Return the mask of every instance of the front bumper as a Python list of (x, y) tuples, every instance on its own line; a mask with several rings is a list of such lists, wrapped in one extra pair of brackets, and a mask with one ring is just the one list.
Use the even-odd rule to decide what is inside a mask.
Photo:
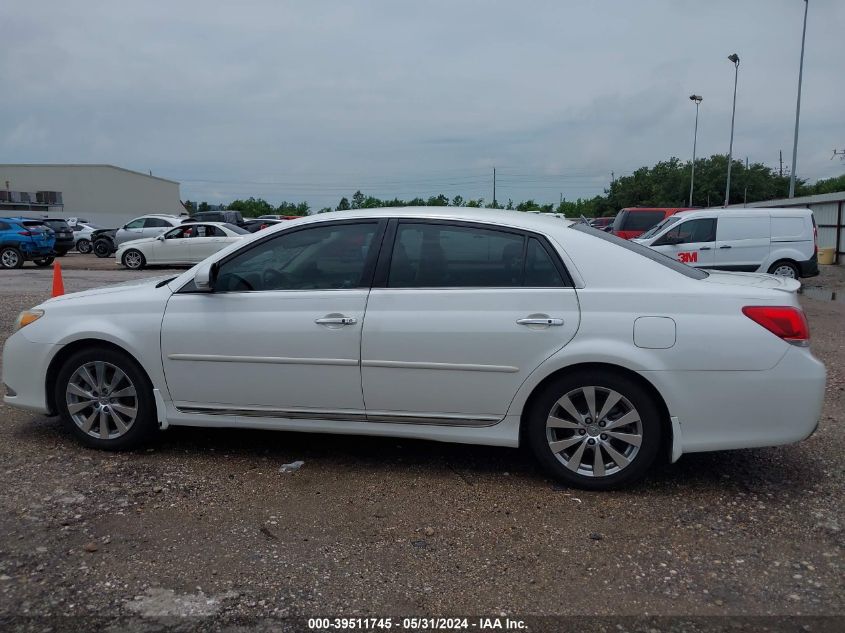
[(46, 376), (50, 361), (61, 346), (52, 344), (36, 343), (26, 338), (21, 330), (9, 337), (4, 345), (2, 358), (3, 362), (2, 383), (7, 387), (3, 400), (8, 406), (44, 414), (49, 414), (46, 393)]

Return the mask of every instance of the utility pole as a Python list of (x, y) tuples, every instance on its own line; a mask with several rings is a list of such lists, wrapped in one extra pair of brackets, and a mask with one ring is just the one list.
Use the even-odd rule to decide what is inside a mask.
[(800, 56), (797, 100), (792, 160), (789, 191), (789, 198), (794, 198), (796, 180), (797, 166), (797, 152), (799, 125), (802, 81), (804, 53), (808, 6), (808, 0), (805, 0), (805, 7), (802, 36), (801, 52)]
[(694, 177), (695, 169), (697, 134), (699, 107), (703, 99), (700, 95), (693, 94), (688, 98), (696, 104), (696, 112), (694, 134), (694, 141), (691, 168), (691, 175), (689, 199), (689, 207), (693, 206)]
[(779, 150), (779, 176), (782, 177), (783, 175), (783, 167), (782, 154), (782, 150)]
[(496, 198), (496, 169), (497, 168), (493, 167), (493, 207), (495, 208), (497, 207)]
[(734, 87), (732, 112), (730, 141), (728, 159), (726, 185), (725, 202), (724, 206), (727, 207), (729, 205), (731, 172), (732, 164), (732, 148), (734, 132), (737, 87), (738, 77), (738, 68), (740, 61), (739, 57), (735, 52), (727, 57), (735, 66), (735, 83)]

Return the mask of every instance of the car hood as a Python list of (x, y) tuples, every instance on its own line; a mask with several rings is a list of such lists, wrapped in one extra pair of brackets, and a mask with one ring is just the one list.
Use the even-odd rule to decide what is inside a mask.
[(780, 290), (788, 292), (795, 292), (802, 286), (798, 280), (762, 273), (714, 271), (706, 271), (709, 273), (707, 278), (701, 281), (708, 283), (769, 289)]
[(154, 288), (158, 283), (171, 279), (175, 276), (171, 274), (162, 276), (143, 278), (106, 286), (91, 289), (79, 292), (62, 295), (47, 300), (41, 305), (46, 305), (52, 303), (90, 297), (97, 295), (114, 294), (130, 292), (135, 293), (144, 288)]

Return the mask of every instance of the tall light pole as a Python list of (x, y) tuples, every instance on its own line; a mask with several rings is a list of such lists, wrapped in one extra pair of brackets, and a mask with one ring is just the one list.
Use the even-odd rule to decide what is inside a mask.
[(732, 160), (732, 148), (734, 133), (735, 110), (738, 75), (738, 68), (740, 61), (739, 57), (735, 52), (727, 58), (735, 64), (735, 80), (733, 102), (729, 151), (728, 159), (725, 204), (724, 206), (727, 207), (729, 203), (730, 187)]
[(695, 127), (694, 136), (694, 141), (692, 159), (691, 178), (689, 200), (689, 206), (693, 207), (693, 194), (694, 178), (696, 154), (697, 130), (699, 110), (699, 106), (703, 99), (700, 95), (693, 94), (688, 98), (695, 103), (696, 107)]
[(796, 178), (798, 137), (802, 83), (803, 65), (806, 30), (808, 7), (808, 0), (805, 0), (805, 8), (799, 69), (798, 90), (795, 121), (794, 140), (793, 144), (792, 165), (790, 177), (789, 194), (789, 199), (794, 197)]

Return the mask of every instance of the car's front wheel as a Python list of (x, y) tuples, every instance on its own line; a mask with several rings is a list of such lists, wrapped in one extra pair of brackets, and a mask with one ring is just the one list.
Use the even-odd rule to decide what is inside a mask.
[(596, 370), (587, 371), (562, 377), (549, 384), (534, 402), (528, 417), (528, 440), (537, 459), (548, 473), (567, 484), (590, 490), (604, 490), (630, 484), (642, 478), (656, 458), (661, 441), (660, 413), (650, 394), (636, 381), (624, 375)]
[(55, 386), (55, 400), (58, 411), (65, 425), (77, 439), (87, 446), (108, 450), (125, 450), (135, 448), (148, 442), (157, 432), (157, 419), (151, 385), (147, 377), (134, 360), (122, 353), (113, 349), (94, 347), (75, 353), (63, 365), (58, 374)]
[(0, 250), (0, 267), (8, 269), (14, 269), (21, 268), (25, 260), (19, 250), (13, 247), (5, 247)]
[(122, 255), (122, 264), (127, 268), (134, 270), (140, 270), (144, 268), (146, 264), (146, 260), (143, 254), (138, 249), (129, 249)]
[(99, 258), (105, 258), (110, 256), (114, 251), (112, 244), (109, 240), (103, 239), (98, 239), (93, 243), (92, 248), (95, 255)]
[(76, 245), (76, 249), (79, 253), (83, 254), (87, 254), (91, 252), (92, 246), (90, 240), (82, 238), (77, 241)]

